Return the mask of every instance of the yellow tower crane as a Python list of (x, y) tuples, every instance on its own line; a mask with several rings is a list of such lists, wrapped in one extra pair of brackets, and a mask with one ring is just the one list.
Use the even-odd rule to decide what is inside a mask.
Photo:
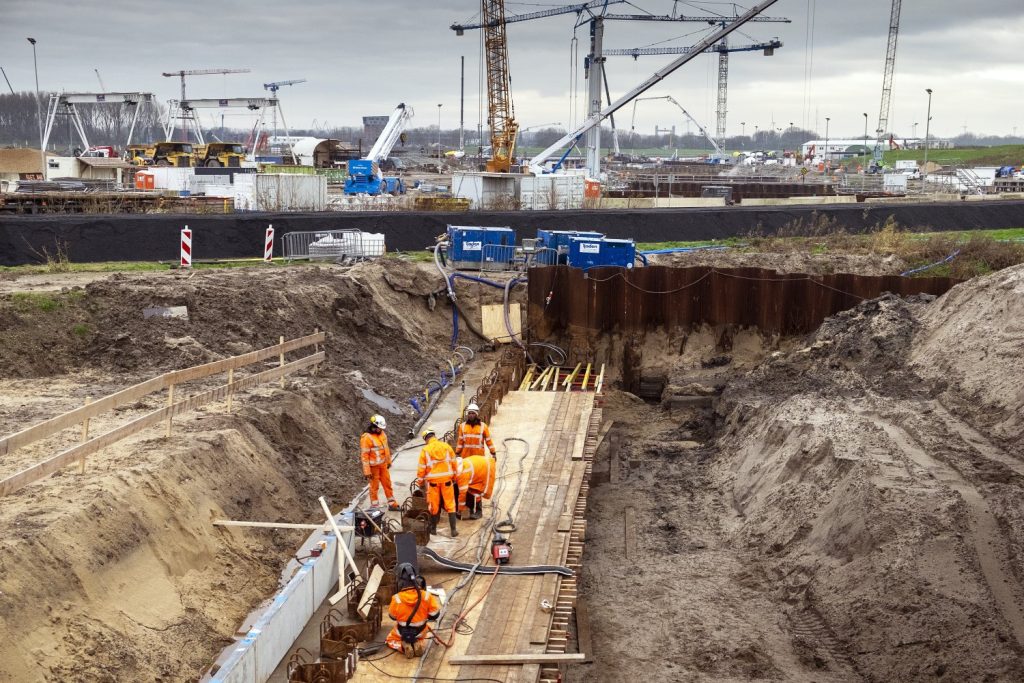
[(487, 72), (488, 110), (488, 125), (491, 132), (491, 157), (485, 166), (488, 172), (509, 172), (512, 166), (518, 129), (510, 89), (510, 77), (507, 45), (504, 0), (482, 0), (485, 60)]

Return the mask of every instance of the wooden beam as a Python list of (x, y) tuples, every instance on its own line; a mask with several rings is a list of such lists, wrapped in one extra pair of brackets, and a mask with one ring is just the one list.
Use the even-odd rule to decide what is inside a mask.
[(95, 417), (121, 406), (135, 402), (144, 397), (178, 383), (203, 378), (262, 361), (285, 352), (324, 342), (326, 333), (320, 332), (263, 349), (193, 367), (166, 373), (97, 400), (89, 404), (46, 420), (0, 440), (0, 457), (17, 449), (81, 423), (86, 419)]
[(375, 565), (367, 581), (366, 585), (359, 602), (357, 610), (364, 620), (367, 618), (372, 605), (372, 599), (376, 594), (384, 575), (384, 569), (379, 565)]
[(0, 496), (5, 496), (25, 486), (51, 474), (71, 463), (170, 418), (223, 398), (232, 390), (236, 392), (250, 388), (323, 361), (326, 355), (321, 352), (280, 367), (248, 376), (230, 385), (226, 385), (192, 396), (161, 409), (152, 412), (67, 450), (0, 481)]
[(624, 559), (628, 560), (632, 559), (636, 559), (637, 553), (636, 547), (637, 543), (636, 534), (636, 520), (635, 509), (632, 505), (624, 508)]
[(454, 666), (463, 665), (510, 665), (544, 663), (581, 663), (586, 661), (586, 655), (581, 653), (522, 653), (524, 654), (462, 655), (453, 655), (448, 658), (448, 663)]
[[(215, 520), (211, 523), (216, 526), (233, 527), (269, 528), (280, 529), (293, 529), (328, 530), (330, 527), (328, 523), (314, 524), (271, 522), (245, 521), (239, 520)], [(338, 527), (343, 531), (351, 531), (355, 527)]]

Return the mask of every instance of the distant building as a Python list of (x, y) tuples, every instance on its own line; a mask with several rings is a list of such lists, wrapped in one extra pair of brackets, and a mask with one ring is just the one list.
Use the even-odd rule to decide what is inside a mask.
[(390, 116), (365, 116), (362, 118), (363, 126), (363, 147), (369, 149), (381, 134), (389, 121)]
[(11, 148), (7, 149), (0, 149), (0, 180), (8, 181), (27, 180), (42, 180), (42, 174), (40, 153), (39, 149), (25, 148)]
[[(811, 140), (801, 145), (801, 152), (804, 158), (812, 157), (822, 160), (826, 158), (838, 161), (872, 152), (876, 143), (873, 138), (866, 141), (862, 138), (852, 139), (835, 139), (829, 138), (827, 148), (825, 139)], [(892, 142), (902, 149), (924, 149), (924, 138), (894, 138)], [(932, 138), (929, 141), (929, 149), (952, 149), (953, 145), (949, 140)], [(891, 148), (887, 139), (883, 144), (883, 149), (887, 151)]]

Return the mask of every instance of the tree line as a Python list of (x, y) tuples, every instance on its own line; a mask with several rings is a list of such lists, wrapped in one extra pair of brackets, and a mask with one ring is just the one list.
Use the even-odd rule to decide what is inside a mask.
[[(39, 120), (35, 94), (28, 92), (0, 94), (0, 145), (38, 148), (40, 140)], [(78, 105), (77, 109), (90, 143), (94, 145), (111, 145), (119, 149), (124, 146), (134, 113), (132, 106), (111, 103), (103, 104)], [(56, 116), (48, 142), (48, 150), (60, 154), (67, 154), (83, 146), (71, 123), (71, 117), (60, 108)], [(146, 105), (141, 112), (133, 137), (135, 142), (149, 142), (163, 139), (164, 135), (160, 120), (162, 110), (158, 104), (154, 107)], [(52, 93), (45, 92), (40, 94), (40, 104), (44, 127), (48, 103)]]

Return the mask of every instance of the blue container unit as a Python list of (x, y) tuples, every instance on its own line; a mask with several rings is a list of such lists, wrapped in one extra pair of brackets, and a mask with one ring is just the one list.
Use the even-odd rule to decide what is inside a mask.
[(636, 248), (633, 240), (623, 239), (601, 239), (570, 237), (568, 247), (567, 264), (572, 267), (586, 270), (593, 267), (612, 266), (630, 268), (634, 266), (636, 255)]
[(449, 244), (448, 249), (448, 258), (455, 268), (478, 269), (486, 265), (497, 268), (503, 263), (510, 263), (515, 253), (516, 238), (515, 231), (508, 227), (482, 227), (449, 225), (447, 232)]
[(596, 232), (582, 231), (538, 230), (537, 237), (540, 241), (540, 246), (554, 250), (557, 254), (557, 263), (564, 264), (567, 262), (567, 256), (569, 249), (569, 243), (571, 238), (593, 239), (603, 239), (605, 234)]

